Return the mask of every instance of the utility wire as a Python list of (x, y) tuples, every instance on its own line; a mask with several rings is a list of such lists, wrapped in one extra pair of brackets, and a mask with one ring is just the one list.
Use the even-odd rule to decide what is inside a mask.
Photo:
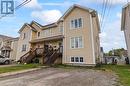
[(101, 9), (102, 7), (100, 18), (100, 26), (101, 26), (103, 15), (105, 4), (105, 0), (103, 0), (102, 6)]
[(104, 23), (104, 19), (105, 17), (108, 4), (108, 0), (105, 0), (105, 4), (102, 16), (101, 28), (102, 28)]
[[(107, 18), (109, 18), (112, 6), (112, 0), (108, 0), (108, 5), (109, 3), (108, 8), (108, 10), (106, 14)], [(104, 20), (104, 24), (102, 26), (102, 31), (103, 31), (106, 24), (105, 21), (106, 23), (106, 17)]]
[(28, 3), (32, 1), (33, 0), (26, 0), (22, 2), (22, 3), (15, 7), (15, 11), (16, 10), (20, 8)]

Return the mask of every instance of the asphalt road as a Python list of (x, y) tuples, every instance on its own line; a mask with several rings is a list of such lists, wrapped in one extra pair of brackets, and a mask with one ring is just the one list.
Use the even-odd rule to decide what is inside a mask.
[(116, 81), (117, 76), (111, 72), (106, 72), (97, 70), (85, 69), (68, 69), (52, 68), (44, 68), (46, 69), (41, 69), (36, 71), (28, 72), (20, 74), (9, 76), (4, 77), (0, 77), (0, 86), (117, 86), (117, 79)]

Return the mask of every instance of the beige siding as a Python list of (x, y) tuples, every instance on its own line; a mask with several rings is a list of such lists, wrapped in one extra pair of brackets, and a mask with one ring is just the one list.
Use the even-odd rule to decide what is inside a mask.
[(96, 21), (96, 17), (93, 17), (93, 28), (94, 32), (93, 30), (94, 36), (94, 42), (95, 56), (96, 60), (100, 59), (101, 60), (100, 56), (101, 58), (100, 53), (100, 44), (99, 33), (99, 29)]
[[(30, 39), (34, 40), (32, 39), (37, 39), (41, 38), (42, 34), (41, 31), (42, 31), (40, 27), (39, 27), (35, 24), (33, 22), (32, 27), (34, 27), (34, 29), (38, 30), (36, 32), (32, 31), (32, 38)], [(40, 36), (38, 38), (38, 32), (40, 32)]]
[[(31, 41), (32, 35), (32, 31), (30, 27), (26, 26), (20, 34), (20, 38), (19, 38), (17, 52), (17, 56), (16, 60), (19, 60), (21, 56), (22, 56), (30, 50), (30, 45), (29, 41)], [(22, 45), (25, 44), (26, 44), (27, 48), (26, 51), (22, 51)], [(23, 35), (25, 32), (26, 36), (24, 40), (23, 38)]]
[[(61, 23), (61, 21), (57, 22), (57, 26), (49, 28), (40, 28), (34, 24), (31, 25), (38, 31), (36, 32), (32, 31), (31, 28), (27, 27), (25, 27), (21, 33), (20, 38), (18, 42), (18, 48), (17, 59), (23, 55), (28, 51), (29, 51), (30, 47), (29, 41), (31, 40), (44, 38), (51, 37), (55, 36), (62, 35), (64, 36), (63, 41), (63, 51), (62, 63), (65, 64), (69, 64), (71, 63), (70, 58), (73, 57), (82, 57), (84, 58), (84, 62), (80, 64), (91, 65), (95, 65), (96, 63), (96, 57), (97, 59), (100, 55), (99, 56), (100, 50), (99, 32), (99, 30), (96, 18), (91, 15), (87, 10), (81, 9), (76, 7), (66, 16), (65, 17)], [(70, 39), (73, 37), (82, 37), (83, 43), (83, 48), (71, 49), (70, 42), (71, 44)], [(59, 47), (59, 43), (62, 42), (62, 40), (54, 40), (52, 41), (44, 42), (40, 41), (38, 44), (38, 42), (33, 44), (32, 45), (33, 48), (37, 48), (39, 46), (41, 48), (43, 48), (45, 43), (47, 43), (49, 45), (56, 46), (57, 49)], [(76, 29), (71, 29), (70, 25), (71, 21), (71, 20), (78, 19), (78, 18), (82, 18), (83, 22), (83, 24), (82, 28)], [(27, 44), (27, 51), (25, 52), (21, 52), (22, 46), (23, 44)], [(26, 39), (23, 40), (22, 38), (22, 34), (25, 33), (28, 35)], [(37, 36), (38, 32), (40, 32), (40, 37)], [(63, 25), (63, 30), (61, 30), (61, 29)], [(47, 31), (48, 29), (48, 33), (46, 33)]]
[[(64, 29), (65, 33), (63, 34), (65, 34), (65, 38), (63, 42), (64, 48), (63, 63), (70, 63), (70, 57), (73, 56), (80, 56), (84, 57), (84, 63), (87, 64), (96, 64), (93, 61), (93, 57), (94, 59), (93, 55), (92, 46), (91, 29), (90, 16), (89, 12), (87, 12), (81, 9), (77, 8), (75, 8), (66, 18), (64, 21)], [(70, 46), (70, 38), (72, 37), (76, 37), (78, 36), (82, 36), (83, 38), (83, 48), (77, 49), (71, 49)], [(70, 28), (70, 23), (71, 19), (76, 19), (78, 18), (82, 18), (83, 20), (83, 28), (80, 29), (76, 29), (72, 30)]]
[[(41, 33), (41, 37), (40, 38), (52, 37), (55, 36), (62, 35), (62, 32), (60, 32), (60, 24), (59, 26), (46, 29), (42, 30)], [(47, 33), (46, 34), (46, 32), (47, 32)]]
[(11, 50), (10, 57), (12, 60), (16, 60), (17, 50), (18, 45), (18, 41), (12, 41), (11, 46), (12, 52)]

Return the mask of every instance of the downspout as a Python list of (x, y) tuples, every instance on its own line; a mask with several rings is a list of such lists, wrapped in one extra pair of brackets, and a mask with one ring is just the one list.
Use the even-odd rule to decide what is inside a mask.
[(93, 64), (96, 64), (95, 54), (94, 43), (94, 39), (93, 34), (94, 36), (93, 31), (93, 22), (92, 17), (90, 12), (90, 21), (91, 29), (90, 27), (91, 33), (91, 41), (92, 45), (91, 43), (92, 47), (92, 52), (93, 60)]

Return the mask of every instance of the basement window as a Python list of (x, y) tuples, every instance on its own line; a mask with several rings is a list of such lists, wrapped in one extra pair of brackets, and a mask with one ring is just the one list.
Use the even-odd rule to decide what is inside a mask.
[(83, 57), (71, 57), (71, 62), (76, 63), (80, 63), (84, 62), (84, 61)]

